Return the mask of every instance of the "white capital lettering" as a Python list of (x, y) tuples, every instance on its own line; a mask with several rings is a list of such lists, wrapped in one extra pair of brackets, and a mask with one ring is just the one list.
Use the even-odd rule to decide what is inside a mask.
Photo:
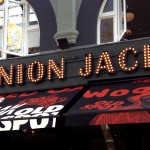
[(48, 113), (55, 112), (60, 110), (65, 106), (61, 105), (56, 105), (52, 106), (49, 106), (44, 112)]
[(1, 121), (1, 122), (4, 126), (5, 127), (0, 127), (0, 131), (9, 131), (10, 130), (12, 125), (11, 121)]
[(15, 117), (13, 116), (6, 116), (4, 117), (0, 118), (2, 119), (10, 119)]
[(18, 116), (14, 117), (16, 118), (30, 118), (32, 116), (28, 115), (20, 115)]
[(14, 120), (13, 123), (13, 129), (11, 130), (19, 130), (21, 125), (23, 125), (27, 123), (29, 121), (27, 120)]
[(26, 109), (22, 109), (15, 112), (15, 115), (22, 115), (27, 114), (33, 111), (35, 109), (31, 108), (24, 108)]
[(49, 122), (49, 118), (41, 118), (41, 123), (39, 124), (37, 123), (37, 119), (30, 119), (30, 125), (32, 129), (43, 128), (45, 128), (48, 124)]
[(44, 108), (43, 107), (39, 107), (35, 109), (31, 114), (36, 114), (43, 113), (43, 111), (40, 111)]

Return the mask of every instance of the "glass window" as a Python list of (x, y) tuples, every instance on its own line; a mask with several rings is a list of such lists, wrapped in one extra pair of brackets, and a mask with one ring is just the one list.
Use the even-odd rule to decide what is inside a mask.
[(32, 8), (30, 6), (29, 8), (29, 26), (34, 25), (38, 25), (37, 17), (36, 16)]
[(108, 0), (105, 5), (103, 13), (104, 12), (114, 11), (113, 10), (113, 0)]
[(113, 18), (105, 18), (107, 19), (102, 19), (100, 24), (100, 28), (101, 34), (100, 35), (101, 37), (100, 38), (102, 43), (104, 43), (109, 42), (114, 40), (113, 37)]
[(28, 40), (28, 44), (29, 54), (32, 54), (39, 53), (40, 49), (39, 50), (40, 41), (39, 36), (40, 38), (40, 33), (38, 21), (35, 13), (33, 9), (29, 6), (28, 7), (29, 11), (28, 18), (29, 18), (27, 32)]
[(23, 41), (23, 5), (12, 2), (10, 2), (9, 5), (8, 9), (7, 26), (7, 45), (6, 52), (11, 53), (15, 55), (16, 53), (16, 55), (18, 54), (22, 55), (23, 51), (22, 45)]
[(3, 38), (4, 26), (3, 28), (4, 20), (4, 4), (5, 4), (3, 0), (1, 3), (0, 1), (0, 60), (2, 58), (2, 54), (3, 44)]
[(17, 1), (19, 0), (4, 0), (4, 4), (0, 2), (0, 57), (1, 59), (10, 58), (18, 56), (24, 56), (29, 54), (38, 53), (39, 53), (40, 49), (40, 33), (39, 24), (35, 13), (31, 6), (25, 1), (23, 0)]
[(99, 16), (98, 15), (97, 30), (97, 44), (105, 43), (110, 42), (115, 42), (121, 40), (121, 39), (126, 31), (126, 5), (125, 0), (104, 0), (100, 9)]
[(0, 9), (0, 59), (1, 57), (1, 52), (3, 48), (3, 30), (4, 16), (4, 10), (2, 9)]

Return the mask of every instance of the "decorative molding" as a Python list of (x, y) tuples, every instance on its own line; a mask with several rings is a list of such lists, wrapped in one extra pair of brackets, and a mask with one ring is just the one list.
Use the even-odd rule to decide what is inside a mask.
[(67, 39), (70, 45), (75, 44), (76, 44), (76, 41), (78, 37), (79, 33), (77, 30), (73, 30), (75, 31), (68, 31), (64, 32), (66, 31), (62, 32), (59, 32), (54, 35), (55, 40), (58, 46), (58, 39), (68, 38)]
[(69, 45), (76, 44), (76, 41), (78, 37), (79, 33), (76, 29), (77, 19), (77, 1), (75, 0), (60, 0), (62, 1), (57, 1), (57, 13), (56, 17), (57, 23), (57, 32), (54, 36), (55, 40), (58, 46), (58, 42), (56, 41), (66, 38), (68, 41)]

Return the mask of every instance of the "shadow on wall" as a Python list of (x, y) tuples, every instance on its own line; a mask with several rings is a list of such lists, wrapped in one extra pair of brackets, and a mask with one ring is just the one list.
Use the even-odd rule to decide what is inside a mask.
[(79, 32), (79, 36), (77, 41), (77, 45), (80, 46), (88, 45), (92, 44), (96, 44), (97, 42), (97, 21), (100, 8), (103, 1), (104, 0), (93, 0), (95, 1), (89, 0), (82, 0), (82, 3), (79, 12), (77, 20), (77, 29)]

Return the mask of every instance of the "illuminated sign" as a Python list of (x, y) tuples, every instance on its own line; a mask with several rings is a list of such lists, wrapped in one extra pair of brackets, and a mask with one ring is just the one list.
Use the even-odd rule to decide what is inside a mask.
[(38, 55), (26, 57), (18, 58), (7, 60), (0, 60), (0, 93), (15, 92), (29, 91), (41, 89), (67, 87), (71, 86), (84, 85), (90, 82), (95, 81), (113, 80), (112, 79), (116, 80), (124, 78), (135, 77), (142, 77), (149, 76), (150, 72), (150, 50), (149, 39), (144, 39), (139, 41), (121, 42), (120, 43), (108, 44), (100, 46), (90, 47), (82, 49), (77, 49), (52, 53)]
[[(2, 79), (4, 79), (8, 85), (13, 85), (14, 81), (18, 84), (23, 84), (24, 82), (24, 77), (26, 73), (27, 77), (27, 78), (30, 82), (35, 83), (41, 82), (46, 77), (49, 81), (52, 80), (52, 72), (56, 75), (59, 80), (61, 79), (65, 79), (65, 59), (61, 58), (59, 68), (56, 64), (55, 61), (51, 59), (47, 60), (48, 61), (47, 66), (47, 71), (46, 69), (46, 65), (39, 61), (33, 61), (31, 64), (27, 65), (27, 67), (25, 74), (23, 72), (25, 71), (24, 68), (25, 68), (23, 64), (18, 64), (15, 67), (12, 63), (10, 66), (9, 73), (5, 70), (3, 66), (0, 67), (0, 86), (3, 86)], [(113, 64), (110, 54), (106, 51), (103, 51), (100, 56), (96, 66), (95, 71), (92, 65), (92, 54), (87, 54), (85, 57), (85, 66), (82, 68), (77, 69), (79, 70), (78, 75), (84, 78), (85, 78), (91, 75), (93, 70), (95, 75), (99, 75), (103, 70), (107, 71), (109, 73), (116, 73), (115, 65), (114, 67)], [(138, 53), (135, 49), (130, 47), (125, 49), (121, 51), (118, 57), (118, 64), (120, 68), (120, 71), (127, 72), (131, 72), (137, 70), (140, 64), (138, 60), (135, 60), (133, 64), (130, 66), (128, 66), (126, 61), (129, 52), (133, 53), (133, 59), (135, 59), (135, 58)], [(143, 51), (144, 55), (143, 59), (144, 63), (143, 69), (145, 69), (150, 68), (150, 45), (145, 45)], [(17, 71), (14, 73), (14, 69), (15, 70)], [(14, 74), (17, 76), (15, 77), (14, 78)], [(67, 74), (67, 69), (66, 72)]]
[[(19, 130), (23, 124), (24, 125), (29, 124), (30, 128), (33, 129), (46, 128), (48, 126), (52, 126), (51, 120), (53, 120), (53, 118), (50, 118), (51, 115), (56, 116), (59, 112), (64, 106), (62, 105), (54, 105), (50, 106), (47, 108), (46, 109), (42, 107), (30, 108), (32, 107), (22, 108), (21, 110), (21, 107), (26, 105), (27, 104), (24, 104), (20, 105), (16, 105), (14, 106), (10, 105), (4, 108), (1, 109), (6, 110), (6, 111), (1, 112), (1, 115), (5, 115), (5, 117), (2, 117), (1, 120), (2, 120), (1, 123), (2, 123), (4, 127), (0, 127), (0, 131), (8, 131), (12, 129), (13, 130)], [(41, 117), (39, 116), (43, 116), (46, 118), (41, 118), (41, 122), (42, 123), (38, 124), (38, 117)], [(23, 117), (29, 117), (25, 119), (19, 119)], [(6, 119), (14, 119), (13, 121)], [(10, 112), (12, 113), (7, 113)], [(14, 120), (17, 119), (19, 120)]]

